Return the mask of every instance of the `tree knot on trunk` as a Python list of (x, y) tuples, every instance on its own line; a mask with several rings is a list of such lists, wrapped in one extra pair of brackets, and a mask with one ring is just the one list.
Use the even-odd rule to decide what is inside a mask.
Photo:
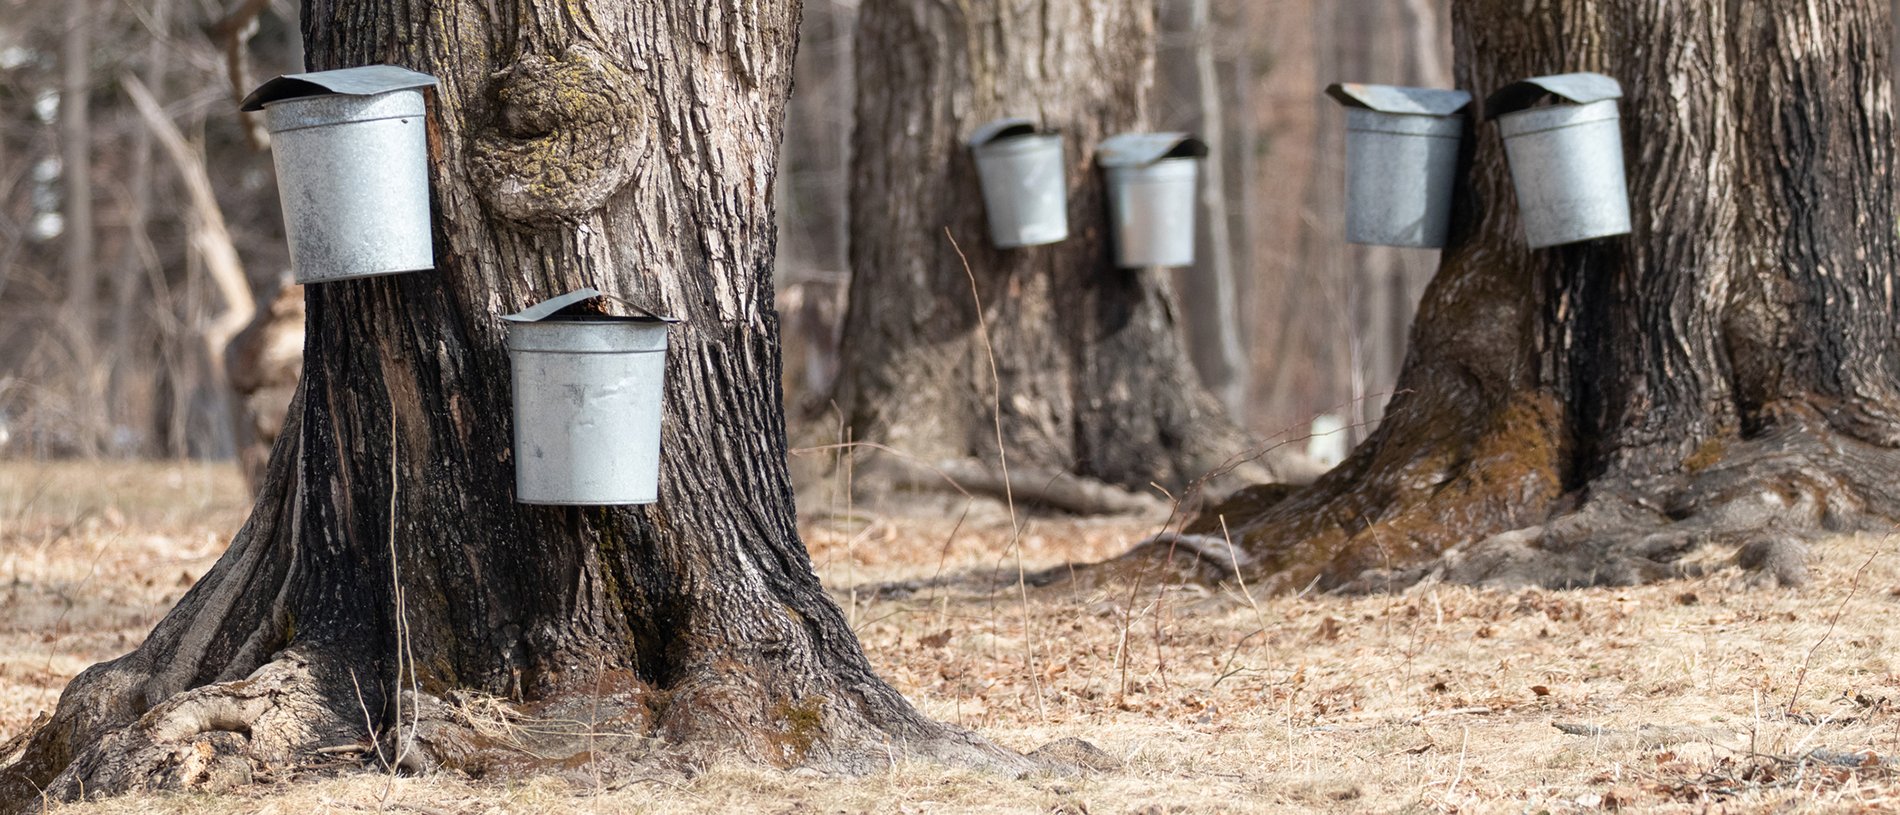
[(530, 54), (496, 76), (495, 114), (486, 132), (474, 138), (469, 168), (480, 194), (494, 212), (512, 221), (539, 225), (576, 220), (597, 210), (632, 177), (647, 152), (646, 128), (650, 109), (638, 82), (601, 53), (585, 45), (573, 45), (557, 56)]

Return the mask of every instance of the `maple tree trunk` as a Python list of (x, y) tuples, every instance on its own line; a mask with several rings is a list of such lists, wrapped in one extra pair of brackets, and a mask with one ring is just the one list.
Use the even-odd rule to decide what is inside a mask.
[[(950, 5), (928, 0), (899, 0), (862, 6), (857, 45), (858, 98), (851, 197), (851, 289), (842, 337), (843, 363), (837, 399), (855, 439), (882, 443), (925, 461), (998, 461), (1000, 451), (1017, 470), (1077, 475), (1144, 492), (1154, 483), (1177, 489), (1247, 449), (1247, 442), (1197, 378), (1179, 335), (1177, 307), (1161, 270), (1116, 269), (1111, 259), (1103, 185), (1093, 152), (1106, 135), (1145, 128), (1144, 100), (1153, 81), (1155, 24), (1153, 4), (1139, 0), (1087, 0), (1036, 6), (993, 0)], [(990, 245), (968, 137), (981, 124), (1007, 116), (1027, 116), (1062, 135), (1067, 169), (1070, 238), (1060, 243), (1006, 251)]]
[(1244, 424), (1250, 406), (1247, 396), (1249, 374), (1247, 350), (1243, 341), (1242, 294), (1227, 189), (1231, 177), (1229, 157), (1237, 153), (1227, 145), (1233, 133), (1227, 126), (1228, 116), (1215, 51), (1220, 21), (1216, 21), (1212, 0), (1187, 0), (1185, 35), (1191, 39), (1186, 59), (1193, 80), (1196, 129), (1212, 144), (1203, 165), (1206, 180), (1200, 187), (1197, 243), (1202, 260), (1179, 278), (1189, 350), (1200, 376), (1234, 419)]
[(1222, 515), (1247, 554), (1238, 566), (1281, 588), (1379, 588), (1432, 574), (1469, 582), (1560, 586), (1632, 583), (1696, 570), (1691, 554), (1711, 543), (1736, 547), (1741, 564), (1767, 566), (1783, 581), (1801, 580), (1801, 540), (1821, 532), (1885, 526), (1900, 513), (1895, 481), (1900, 428), (1894, 344), (1894, 200), (1888, 4), (1871, 0), (1775, 4), (1657, 4), (1631, 0), (1558, 0), (1529, 15), (1505, 0), (1464, 0), (1453, 7), (1458, 85), (1483, 94), (1525, 77), (1581, 70), (1605, 72), (1623, 82), (1622, 116), (1634, 231), (1625, 236), (1542, 250), (1525, 249), (1496, 124), (1473, 121), (1451, 242), (1419, 311), (1397, 395), (1382, 426), (1339, 467), (1303, 492), (1255, 490), (1204, 516), (1190, 531), (1218, 534)]
[[(440, 76), (429, 117), (437, 270), (308, 287), (305, 373), (251, 515), (225, 555), (133, 653), (84, 671), (0, 773), (0, 810), (28, 806), (43, 788), (56, 798), (171, 786), (218, 786), (313, 760), (313, 750), (356, 744), (407, 766), (448, 765), (477, 775), (495, 769), (493, 740), (472, 739), (460, 712), (481, 699), (515, 700), (518, 715), (587, 723), (586, 733), (535, 747), (535, 754), (637, 760), (641, 743), (678, 757), (733, 752), (767, 763), (863, 772), (904, 753), (1020, 770), (1028, 761), (923, 717), (873, 673), (845, 620), (821, 587), (795, 529), (779, 389), (778, 329), (772, 306), (772, 179), (799, 18), (795, 1), (615, 0), (576, 7), (550, 2), (435, 7), (422, 1), (307, 0), (302, 20), (312, 70), (390, 61)], [(660, 503), (644, 507), (534, 507), (513, 502), (508, 365), (499, 315), (585, 284), (685, 318), (670, 339)], [(597, 738), (619, 746), (597, 755)]]

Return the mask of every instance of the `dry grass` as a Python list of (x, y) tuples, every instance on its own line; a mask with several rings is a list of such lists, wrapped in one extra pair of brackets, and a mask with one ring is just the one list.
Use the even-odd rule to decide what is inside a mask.
[[(376, 774), (247, 789), (234, 794), (139, 797), (55, 808), (55, 812), (711, 812), (1244, 812), (1369, 811), (1558, 812), (1617, 807), (1638, 811), (1887, 810), (1900, 808), (1900, 784), (1881, 763), (1900, 755), (1900, 672), (1888, 655), (1889, 621), (1900, 607), (1900, 557), (1880, 538), (1841, 539), (1819, 547), (1811, 585), (1800, 591), (1748, 588), (1736, 573), (1625, 590), (1495, 592), (1440, 586), (1372, 598), (1258, 598), (1188, 589), (1106, 593), (1032, 592), (1026, 615), (1015, 590), (874, 600), (848, 586), (998, 567), (1015, 572), (1006, 519), (895, 521), (860, 514), (848, 520), (809, 519), (805, 530), (822, 576), (839, 591), (875, 664), (922, 709), (1024, 751), (1068, 735), (1087, 739), (1124, 761), (1123, 770), (1086, 777), (1013, 780), (920, 764), (853, 781), (727, 766), (687, 779), (473, 783), (445, 775), (388, 780)], [(165, 465), (93, 466), (0, 464), (0, 740), (20, 730), (84, 666), (127, 650), (211, 561), (246, 510), (235, 475), (220, 468)], [(1021, 543), (1030, 568), (1112, 556), (1153, 529), (1126, 523), (1032, 519)], [(1817, 750), (1844, 763), (1792, 761)], [(1573, 736), (1552, 723), (1601, 728)]]

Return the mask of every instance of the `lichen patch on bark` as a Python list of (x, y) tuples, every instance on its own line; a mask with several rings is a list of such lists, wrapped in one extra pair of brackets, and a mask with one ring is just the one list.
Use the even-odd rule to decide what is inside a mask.
[(575, 43), (556, 55), (526, 54), (495, 78), (493, 120), (473, 140), (469, 154), (469, 174), (486, 203), (498, 214), (512, 221), (536, 225), (577, 219), (599, 210), (634, 174), (647, 153), (650, 109), (638, 80), (590, 46)]

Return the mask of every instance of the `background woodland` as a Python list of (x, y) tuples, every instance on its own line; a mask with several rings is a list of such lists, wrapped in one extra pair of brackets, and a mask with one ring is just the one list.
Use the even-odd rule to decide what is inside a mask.
[[(227, 382), (221, 350), (258, 313), (300, 316), (299, 298), (277, 301), (289, 264), (262, 122), (237, 114), (235, 99), (262, 78), (302, 69), (293, 2), (158, 0), (148, 5), (90, 0), (4, 0), (0, 28), (0, 452), (14, 456), (229, 457), (251, 444), (258, 424), (271, 428), (294, 383), (294, 335), (248, 337), (236, 348), (238, 383)], [(1352, 246), (1342, 240), (1343, 114), (1319, 90), (1336, 79), (1439, 86), (1450, 84), (1448, 14), (1443, 0), (1359, 0), (1349, 3), (1162, 0), (1156, 83), (1148, 100), (1152, 129), (1202, 132), (1216, 148), (1207, 176), (1225, 180), (1203, 197), (1197, 267), (1173, 271), (1188, 341), (1203, 382), (1255, 434), (1303, 437), (1315, 416), (1334, 413), (1349, 428), (1338, 441), (1355, 442), (1371, 430), (1396, 376), (1412, 311), (1436, 264), (1437, 252)], [(805, 7), (779, 184), (778, 301), (786, 329), (785, 382), (793, 420), (827, 425), (849, 278), (849, 187), (856, 1), (814, 0)]]

